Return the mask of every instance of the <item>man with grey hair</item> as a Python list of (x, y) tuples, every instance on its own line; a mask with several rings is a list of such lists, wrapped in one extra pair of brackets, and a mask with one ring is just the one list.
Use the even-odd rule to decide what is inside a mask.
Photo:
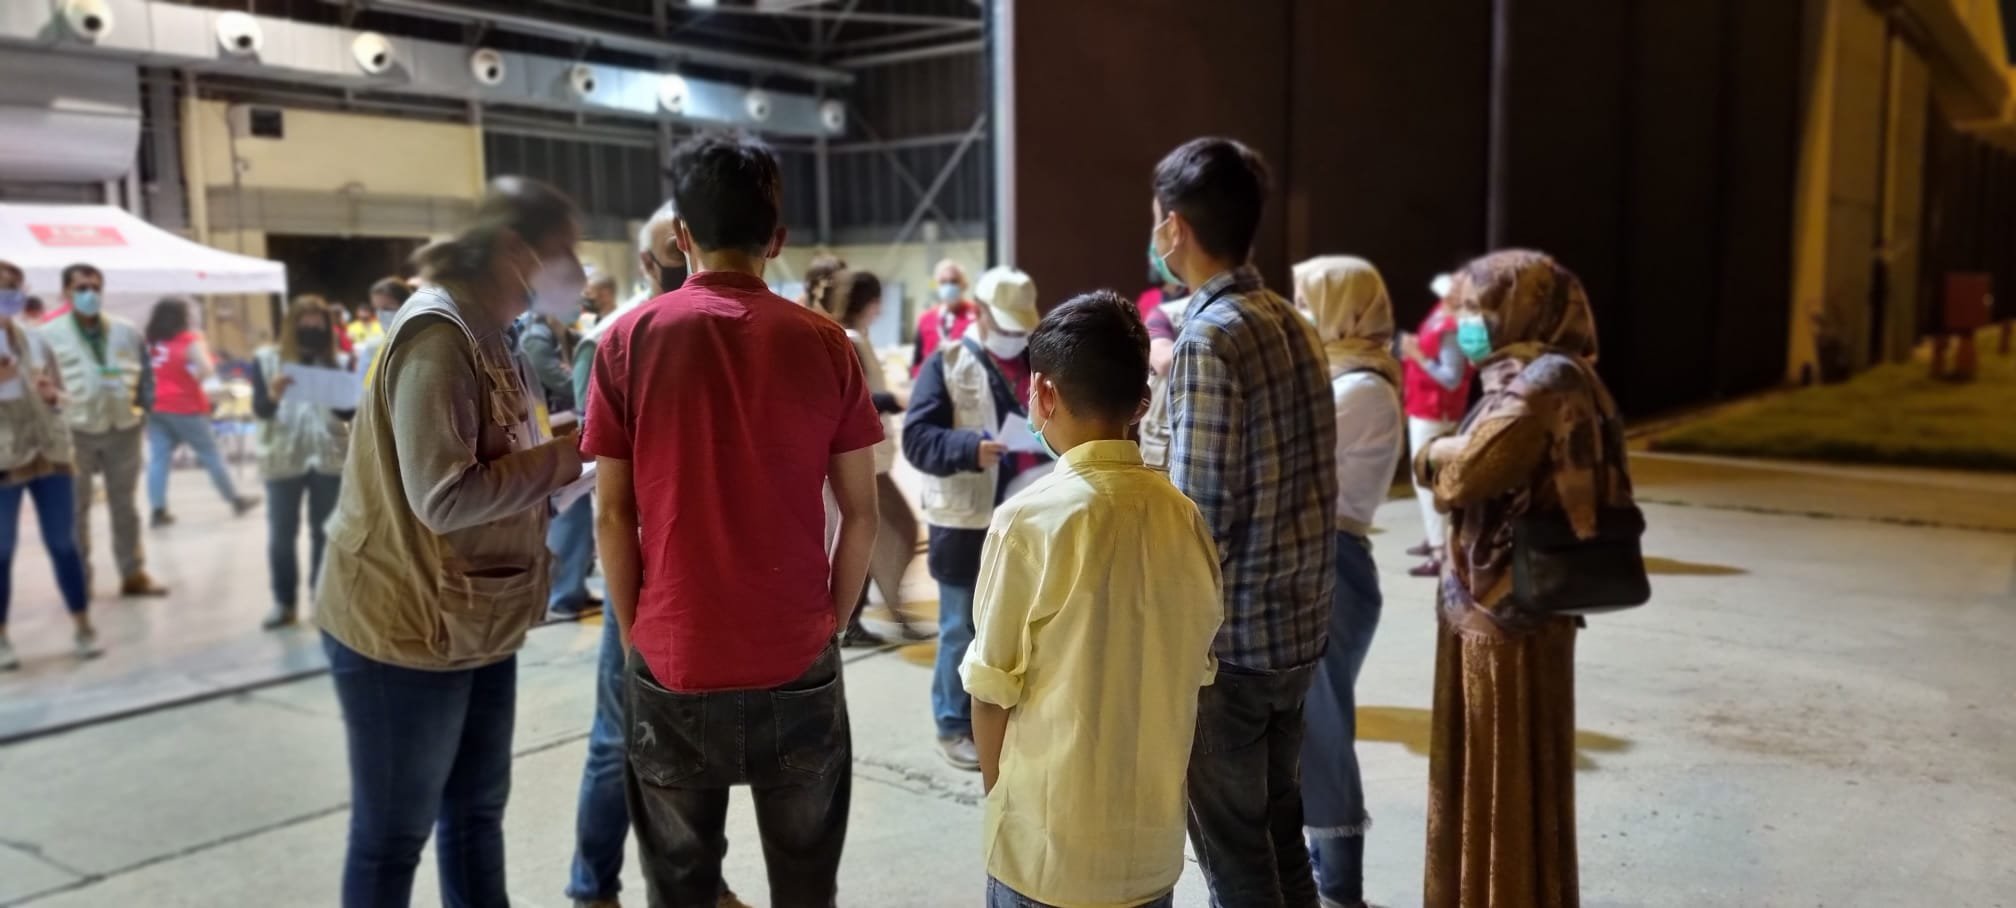
[[(597, 674), (596, 703), (577, 809), (577, 846), (566, 895), (585, 908), (616, 905), (630, 820), (625, 787), (624, 653), (614, 617), (605, 616)], [(630, 310), (683, 284), (687, 275), (685, 257), (675, 246), (675, 209), (668, 199), (639, 230), (637, 244), (640, 273), (644, 286), (612, 311), (602, 313), (576, 344), (573, 372), (575, 398), (585, 412), (593, 361), (600, 337)], [(592, 505), (586, 497), (560, 519), (578, 509), (592, 530)], [(718, 908), (747, 908), (724, 888)]]

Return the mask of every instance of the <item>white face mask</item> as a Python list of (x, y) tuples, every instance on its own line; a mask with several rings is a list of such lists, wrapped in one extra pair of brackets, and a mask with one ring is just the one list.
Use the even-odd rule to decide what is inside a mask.
[(579, 261), (571, 256), (547, 259), (526, 283), (532, 311), (542, 314), (555, 315), (562, 314), (571, 308), (577, 311), (587, 282), (585, 272)]
[(987, 350), (1000, 359), (1009, 360), (1018, 358), (1025, 352), (1027, 345), (1027, 337), (994, 332), (988, 334), (983, 343)]

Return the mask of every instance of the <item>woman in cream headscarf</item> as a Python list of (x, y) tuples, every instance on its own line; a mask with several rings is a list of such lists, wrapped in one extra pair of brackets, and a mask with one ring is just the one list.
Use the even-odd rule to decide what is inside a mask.
[(1431, 755), (1426, 896), (1427, 908), (1574, 908), (1579, 900), (1574, 806), (1573, 650), (1580, 619), (1534, 612), (1512, 601), (1512, 522), (1530, 514), (1561, 511), (1584, 537), (1594, 532), (1598, 501), (1620, 506), (1631, 501), (1626, 464), (1603, 441), (1605, 424), (1616, 419), (1614, 404), (1594, 370), (1596, 336), (1590, 306), (1578, 278), (1542, 253), (1510, 250), (1476, 260), (1458, 275), (1451, 301), (1465, 355), (1480, 366), (1485, 395), (1459, 434), (1436, 441), (1416, 456), (1417, 481), (1432, 485), (1439, 505), (1450, 512), (1450, 529), (1442, 579)]
[(1394, 323), (1390, 299), (1378, 271), (1362, 259), (1327, 255), (1294, 267), (1296, 304), (1315, 325), (1329, 363), (1336, 409), (1338, 493), (1335, 509), (1337, 579), (1327, 647), (1306, 702), (1302, 777), (1305, 818), (1318, 887), (1325, 904), (1353, 908), (1363, 905), (1362, 868), (1364, 837), (1369, 825), (1355, 750), (1355, 684), (1381, 614), (1382, 597), (1367, 535), (1374, 514), (1392, 481), (1405, 434), (1398, 390), (1401, 368), (1391, 351)]

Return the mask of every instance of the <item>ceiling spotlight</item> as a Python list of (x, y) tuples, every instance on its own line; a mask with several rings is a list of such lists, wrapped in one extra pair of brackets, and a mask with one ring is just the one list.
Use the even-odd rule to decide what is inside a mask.
[(61, 5), (62, 14), (69, 31), (79, 39), (88, 43), (96, 44), (109, 35), (114, 28), (114, 19), (107, 0), (62, 0)]
[(569, 78), (570, 85), (574, 94), (580, 97), (587, 97), (595, 92), (597, 85), (597, 79), (593, 67), (586, 64), (577, 64), (570, 69)]
[(659, 100), (663, 109), (669, 113), (680, 114), (685, 112), (690, 97), (688, 81), (678, 73), (666, 73), (661, 76), (659, 87)]
[(263, 32), (258, 20), (247, 13), (240, 11), (226, 11), (218, 17), (215, 28), (216, 38), (221, 49), (228, 55), (244, 56), (257, 54), (263, 45)]
[(768, 120), (772, 112), (772, 100), (767, 93), (759, 89), (751, 89), (745, 97), (745, 111), (750, 118), (758, 122), (763, 122)]
[(501, 84), (504, 80), (506, 72), (505, 60), (501, 52), (488, 48), (481, 48), (470, 54), (469, 66), (472, 77), (482, 85), (493, 87)]
[(388, 38), (376, 32), (362, 32), (352, 42), (353, 59), (366, 74), (377, 75), (387, 72), (393, 64), (393, 48)]
[(846, 124), (846, 108), (845, 103), (837, 99), (829, 99), (821, 103), (819, 107), (819, 115), (821, 123), (828, 132), (838, 134), (844, 132)]

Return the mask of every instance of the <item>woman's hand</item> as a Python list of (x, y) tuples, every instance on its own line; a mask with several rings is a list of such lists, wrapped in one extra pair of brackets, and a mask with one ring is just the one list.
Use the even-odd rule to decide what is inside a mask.
[(291, 376), (283, 374), (274, 378), (269, 384), (269, 394), (276, 403), (282, 399), (286, 391), (294, 382)]
[(56, 406), (60, 403), (61, 397), (60, 389), (55, 379), (48, 375), (38, 375), (34, 383), (34, 390), (48, 406)]

